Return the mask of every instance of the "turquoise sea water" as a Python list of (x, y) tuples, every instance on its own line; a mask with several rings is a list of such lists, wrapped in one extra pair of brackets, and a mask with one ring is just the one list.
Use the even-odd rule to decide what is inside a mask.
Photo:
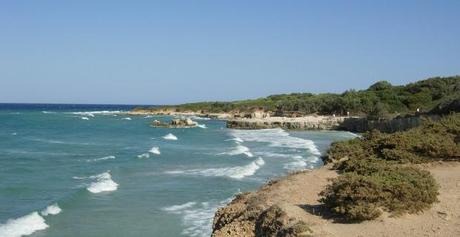
[(66, 106), (49, 105), (48, 106), (10, 106), (0, 108), (0, 237), (30, 236), (36, 237), (89, 236), (209, 236), (214, 212), (239, 192), (255, 190), (269, 179), (286, 174), (290, 171), (321, 166), (320, 154), (324, 152), (332, 141), (351, 138), (355, 135), (345, 132), (289, 132), (279, 129), (257, 130), (229, 130), (223, 121), (197, 119), (201, 126), (196, 128), (180, 129), (152, 128), (148, 125), (153, 119), (170, 120), (168, 116), (132, 116), (120, 115), (113, 111), (126, 110), (130, 107)]

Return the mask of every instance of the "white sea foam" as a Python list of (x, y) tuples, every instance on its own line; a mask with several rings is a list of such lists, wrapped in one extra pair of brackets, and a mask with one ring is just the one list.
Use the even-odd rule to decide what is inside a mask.
[(197, 127), (205, 129), (208, 127), (204, 124), (197, 124)]
[(33, 138), (25, 138), (32, 141), (47, 143), (56, 144), (63, 144), (80, 145), (91, 145), (92, 143), (77, 142), (69, 141), (63, 141), (51, 139)]
[(119, 114), (123, 112), (124, 111), (83, 111), (81, 112), (72, 112), (70, 113), (76, 115), (87, 116), (94, 117), (96, 115), (108, 115)]
[(10, 219), (5, 223), (0, 225), (0, 236), (5, 237), (19, 237), (29, 235), (39, 230), (43, 230), (49, 227), (45, 222), (44, 218), (39, 215), (38, 212), (33, 212), (29, 214), (15, 219)]
[(237, 143), (243, 143), (244, 141), (244, 140), (238, 137), (234, 137), (236, 138), (228, 139), (230, 141), (235, 141)]
[(133, 120), (129, 117), (124, 117), (126, 118), (122, 118), (122, 120)]
[(89, 118), (87, 117), (81, 117), (82, 120), (89, 120)]
[(232, 200), (227, 198), (226, 200), (219, 202), (214, 201), (208, 202), (188, 202), (184, 204), (176, 205), (164, 208), (162, 210), (167, 212), (181, 216), (182, 220), (182, 224), (184, 228), (182, 232), (183, 235), (194, 237), (207, 237), (211, 235), (211, 231), (214, 215), (218, 208), (226, 204)]
[(169, 174), (184, 175), (191, 175), (208, 176), (221, 177), (223, 176), (235, 179), (242, 179), (242, 178), (254, 175), (258, 169), (266, 163), (260, 156), (259, 158), (246, 165), (242, 166), (220, 168), (198, 169), (184, 170), (166, 171), (165, 173)]
[(261, 151), (259, 152), (255, 152), (256, 155), (264, 157), (268, 157), (281, 158), (291, 158), (294, 156), (291, 154), (285, 154), (273, 152)]
[(49, 111), (42, 111), (43, 114), (53, 114), (57, 112)]
[(95, 162), (105, 160), (111, 159), (115, 159), (116, 157), (112, 155), (108, 156), (107, 156), (99, 158), (91, 159), (87, 160), (87, 162)]
[(117, 183), (113, 181), (109, 170), (106, 172), (93, 176), (88, 177), (94, 181), (87, 187), (87, 190), (93, 193), (108, 192), (114, 191), (118, 189), (118, 185)]
[[(30, 140), (40, 142), (46, 143), (57, 144), (66, 144), (66, 142), (58, 140), (48, 139), (35, 138), (31, 138)], [(70, 142), (69, 144), (71, 144)]]
[(293, 171), (300, 170), (308, 168), (308, 169), (312, 169), (318, 165), (318, 162), (321, 160), (316, 156), (311, 156), (306, 159), (302, 158), (302, 156), (295, 156), (291, 157), (293, 161), (290, 162), (283, 165), (283, 168), (288, 170)]
[(63, 210), (56, 204), (58, 203), (51, 205), (46, 208), (39, 213), (43, 216), (54, 215), (60, 214), (59, 213)]
[(144, 153), (137, 156), (137, 157), (141, 159), (149, 158), (150, 156), (150, 154), (148, 153)]
[(236, 147), (229, 151), (221, 153), (218, 154), (221, 155), (231, 155), (231, 156), (244, 154), (245, 155), (248, 157), (253, 157), (253, 154), (251, 153), (249, 148), (238, 143), (237, 143)]
[(195, 203), (197, 202), (187, 202), (187, 203), (179, 205), (175, 205), (163, 208), (162, 209), (162, 210), (173, 213), (177, 213), (179, 214), (182, 210), (190, 208), (197, 204)]
[(193, 120), (211, 120), (211, 118), (198, 116), (186, 116), (186, 118), (189, 118)]
[(260, 142), (269, 144), (269, 146), (276, 147), (288, 148), (299, 149), (308, 149), (312, 154), (316, 155), (320, 155), (320, 153), (313, 141), (296, 137), (290, 136), (290, 134), (283, 130), (279, 128), (275, 129), (271, 129), (251, 130), (230, 130), (231, 133), (236, 139), (237, 137), (246, 141)]
[(153, 154), (160, 155), (161, 153), (159, 147), (153, 147), (148, 151)]
[(16, 136), (17, 134), (18, 133), (15, 132), (11, 133), (11, 135)]
[(178, 138), (174, 135), (171, 133), (168, 134), (164, 136), (163, 135), (163, 139), (168, 140), (178, 140)]

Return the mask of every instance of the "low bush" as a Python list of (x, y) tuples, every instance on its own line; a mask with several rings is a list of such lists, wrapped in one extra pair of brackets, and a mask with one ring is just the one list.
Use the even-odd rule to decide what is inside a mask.
[[(436, 160), (456, 160), (460, 161), (460, 144), (457, 137), (460, 135), (460, 113), (456, 113), (445, 117), (437, 121), (425, 121), (421, 127), (411, 129), (411, 130), (389, 134), (382, 133), (376, 130), (364, 134), (362, 138), (357, 138), (352, 140), (333, 143), (328, 152), (328, 156), (324, 159), (325, 163), (344, 161), (342, 162), (349, 162), (355, 159), (379, 159), (398, 162), (403, 164), (410, 163), (419, 163), (430, 162)], [(335, 164), (336, 168), (340, 169), (340, 165)]]
[(342, 175), (335, 179), (321, 194), (321, 202), (334, 212), (342, 215), (349, 220), (368, 220), (377, 218), (384, 210), (393, 214), (416, 213), (430, 207), (437, 199), (438, 187), (434, 179), (429, 172), (416, 168), (414, 164), (440, 160), (453, 160), (460, 161), (460, 145), (458, 139), (460, 132), (460, 114), (453, 114), (436, 121), (425, 121), (422, 126), (407, 131), (388, 134), (373, 131), (353, 140), (334, 143), (328, 152), (328, 157), (324, 159), (326, 163), (333, 162), (334, 166)]
[(429, 207), (433, 202), (437, 201), (438, 187), (434, 179), (429, 172), (420, 170), (412, 167), (401, 167), (390, 165), (383, 170), (371, 173), (366, 171), (365, 175), (355, 172), (344, 174), (333, 181), (321, 194), (323, 203), (334, 212), (342, 215), (348, 219), (358, 221), (374, 219), (381, 215), (383, 209), (395, 215), (405, 213), (417, 213)]

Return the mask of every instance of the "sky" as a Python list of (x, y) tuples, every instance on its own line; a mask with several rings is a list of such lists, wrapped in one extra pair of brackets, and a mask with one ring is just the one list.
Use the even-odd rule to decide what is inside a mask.
[(342, 92), (348, 89), (364, 89), (376, 81), (386, 80), (394, 84), (403, 84), (436, 76), (460, 75), (460, 26), (459, 22), (460, 0), (356, 1), (256, 1), (236, 0), (130, 1), (102, 0), (46, 1), (6, 0), (0, 2), (0, 103), (95, 103), (118, 104), (172, 104), (201, 101), (224, 101), (261, 97), (273, 94), (297, 92)]

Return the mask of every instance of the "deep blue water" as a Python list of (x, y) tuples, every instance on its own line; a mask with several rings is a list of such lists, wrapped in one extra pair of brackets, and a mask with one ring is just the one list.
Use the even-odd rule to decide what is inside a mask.
[(218, 207), (225, 204), (238, 192), (254, 190), (273, 177), (284, 175), (289, 171), (322, 166), (319, 157), (333, 141), (351, 138), (353, 134), (342, 132), (289, 132), (277, 129), (245, 131), (225, 129), (225, 122), (216, 120), (197, 120), (202, 127), (182, 129), (153, 128), (148, 125), (153, 119), (170, 120), (169, 116), (129, 116), (117, 113), (136, 107), (125, 105), (46, 105), (0, 104), (0, 236), (57, 236), (209, 236), (213, 214)]

